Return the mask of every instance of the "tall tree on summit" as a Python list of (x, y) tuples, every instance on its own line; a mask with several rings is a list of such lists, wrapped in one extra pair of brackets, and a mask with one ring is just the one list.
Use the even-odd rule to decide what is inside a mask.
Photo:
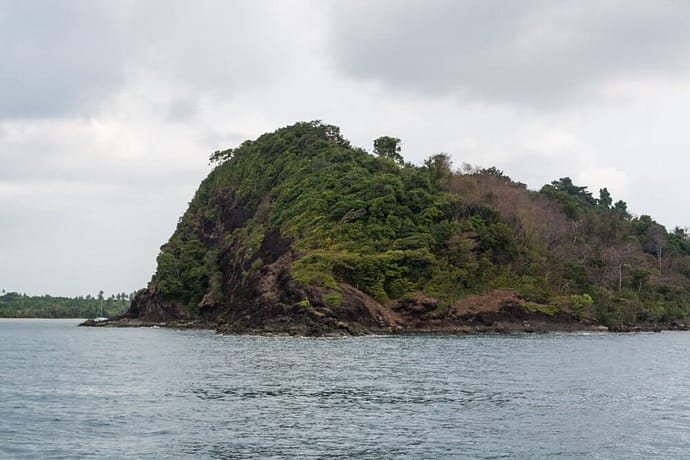
[(398, 138), (387, 136), (383, 136), (374, 140), (374, 153), (381, 157), (393, 159), (397, 164), (403, 164), (404, 160), (401, 154), (401, 145), (400, 147), (401, 140)]

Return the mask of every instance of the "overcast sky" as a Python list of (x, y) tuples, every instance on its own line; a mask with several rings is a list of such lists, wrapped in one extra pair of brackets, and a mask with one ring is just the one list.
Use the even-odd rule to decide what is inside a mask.
[(373, 139), (382, 135), (401, 137), (405, 159), (418, 164), (433, 153), (448, 152), (456, 165), (496, 166), (534, 190), (565, 175), (594, 192), (605, 186), (635, 214), (649, 214), (668, 227), (690, 227), (690, 181), (686, 176), (690, 163), (690, 3), (678, 0), (630, 1), (487, 0), (411, 1), (194, 1), (0, 0), (0, 289), (31, 294), (71, 295), (130, 292), (145, 286), (154, 271), (158, 248), (168, 239), (202, 178), (209, 172), (208, 154), (297, 121), (320, 119), (338, 126), (352, 143), (370, 150)]

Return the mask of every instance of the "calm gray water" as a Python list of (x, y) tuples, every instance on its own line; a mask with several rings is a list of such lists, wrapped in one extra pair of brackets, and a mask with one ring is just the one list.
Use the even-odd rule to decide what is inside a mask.
[(0, 458), (525, 458), (688, 458), (690, 454), (690, 333), (574, 335), (481, 336), (473, 337), (431, 336), (312, 339), (218, 336), (206, 331), (77, 328), (75, 320), (0, 320)]

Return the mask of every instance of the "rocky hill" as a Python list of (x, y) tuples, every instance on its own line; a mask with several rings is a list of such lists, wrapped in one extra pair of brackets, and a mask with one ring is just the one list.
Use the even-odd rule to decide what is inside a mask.
[(684, 327), (690, 306), (690, 242), (684, 229), (668, 231), (648, 216), (632, 218), (622, 200), (614, 204), (606, 188), (597, 197), (565, 177), (532, 192), (495, 168), (454, 171), (446, 154), (432, 155), (421, 167), (403, 163), (398, 139), (387, 136), (374, 141), (374, 155), (350, 145), (336, 126), (304, 121), (210, 156), (217, 166), (203, 181), (169, 241), (161, 247), (157, 269), (146, 289), (139, 291), (125, 317), (109, 325), (163, 324), (212, 326), (222, 332), (318, 335), (405, 332), (452, 332), (571, 329), (604, 327), (631, 328)]

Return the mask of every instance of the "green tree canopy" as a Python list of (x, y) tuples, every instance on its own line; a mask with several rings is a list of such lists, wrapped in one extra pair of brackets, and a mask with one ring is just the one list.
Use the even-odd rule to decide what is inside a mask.
[(383, 136), (374, 140), (374, 153), (381, 157), (393, 159), (397, 163), (402, 164), (404, 160), (401, 154), (401, 145), (400, 147), (401, 140), (398, 138), (387, 136)]

